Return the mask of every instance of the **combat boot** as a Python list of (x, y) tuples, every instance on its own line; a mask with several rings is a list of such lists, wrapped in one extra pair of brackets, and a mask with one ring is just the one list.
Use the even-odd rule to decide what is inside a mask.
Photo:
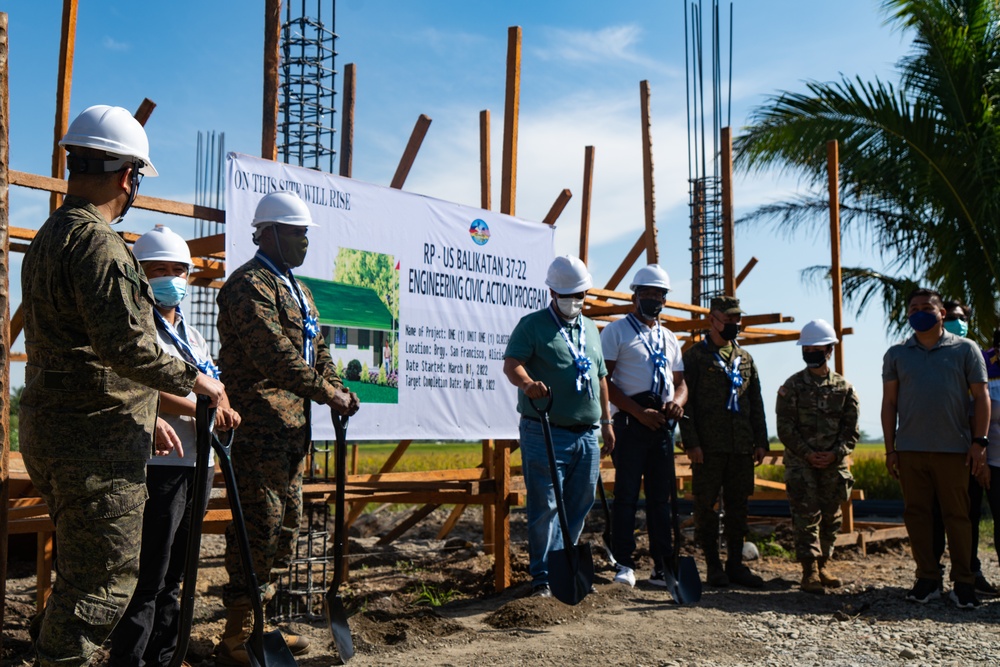
[(829, 565), (829, 558), (821, 558), (817, 560), (818, 572), (818, 576), (820, 581), (824, 587), (837, 588), (842, 585), (842, 580), (834, 575), (827, 566)]
[(717, 553), (713, 554), (705, 553), (707, 569), (706, 582), (709, 586), (716, 587), (727, 587), (729, 584), (729, 578), (724, 570), (720, 559)]
[(816, 594), (823, 594), (826, 592), (821, 581), (818, 571), (816, 561), (812, 560), (807, 560), (802, 562), (802, 567), (803, 573), (800, 585), (801, 591)]
[(226, 623), (220, 643), (217, 647), (216, 664), (235, 667), (240, 667), (250, 664), (250, 658), (245, 643), (250, 636), (251, 624), (250, 608), (238, 607), (226, 609)]
[(748, 567), (743, 564), (742, 559), (741, 549), (728, 559), (726, 565), (726, 574), (731, 582), (745, 587), (755, 589), (763, 587), (764, 583), (763, 579), (759, 576), (753, 573)]

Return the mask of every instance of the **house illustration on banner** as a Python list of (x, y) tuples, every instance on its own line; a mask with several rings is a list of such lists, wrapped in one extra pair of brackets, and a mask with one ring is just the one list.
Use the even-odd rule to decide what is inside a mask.
[(340, 359), (345, 366), (350, 360), (356, 359), (376, 370), (385, 362), (386, 347), (391, 350), (395, 335), (393, 317), (375, 290), (369, 287), (352, 285), (302, 276), (297, 276), (311, 291), (320, 315), (319, 320), (322, 332), (329, 345), (331, 356), (335, 364)]

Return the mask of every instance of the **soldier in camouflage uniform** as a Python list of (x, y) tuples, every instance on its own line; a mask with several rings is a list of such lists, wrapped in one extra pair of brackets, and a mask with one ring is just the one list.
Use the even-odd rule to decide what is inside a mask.
[[(310, 291), (292, 275), (291, 269), (303, 264), (307, 248), (306, 228), (314, 225), (307, 204), (290, 192), (274, 192), (260, 199), (253, 222), (259, 252), (230, 276), (218, 294), (221, 375), (227, 383), (231, 405), (244, 418), (233, 451), (233, 462), (248, 532), (254, 569), (265, 603), (273, 590), (269, 583), (273, 567), (288, 564), (302, 515), (302, 482), (310, 431), (305, 409), (308, 401), (329, 405), (335, 413), (349, 415), (358, 411), (358, 397), (347, 390), (337, 375), (326, 343), (318, 328), (318, 313)], [(219, 649), (220, 664), (249, 664), (245, 644), (251, 608), (233, 526), (227, 529), (226, 568), (230, 579), (223, 589), (223, 602), (227, 609), (227, 623)], [(302, 653), (309, 646), (305, 637), (285, 636), (292, 653)]]
[(39, 665), (85, 665), (111, 632), (124, 611), (136, 585), (144, 500), (146, 496), (145, 463), (153, 451), (155, 430), (157, 452), (168, 453), (179, 442), (169, 426), (157, 420), (157, 390), (186, 395), (191, 391), (210, 396), (216, 405), (223, 392), (221, 383), (199, 373), (197, 368), (162, 351), (155, 334), (151, 290), (136, 259), (108, 223), (122, 218), (135, 197), (141, 174), (157, 175), (148, 157), (148, 141), (140, 124), (125, 109), (101, 105), (86, 109), (73, 123), (60, 144), (68, 148), (69, 181), (65, 203), (42, 225), (26, 253), (22, 267), (22, 302), (27, 362), (20, 415), (20, 441), (24, 463), (55, 524), (57, 578), (45, 610), (31, 625)]
[(847, 459), (858, 441), (859, 398), (851, 384), (829, 368), (828, 361), (838, 340), (833, 327), (823, 320), (813, 320), (803, 327), (798, 344), (807, 367), (789, 378), (778, 391), (776, 410), (778, 435), (785, 448), (785, 478), (795, 534), (795, 552), (803, 570), (801, 590), (822, 595), (827, 587), (840, 587), (841, 581), (826, 568), (842, 521), (841, 504), (848, 500), (853, 483)]
[[(728, 586), (730, 582), (753, 588), (763, 587), (763, 580), (743, 564), (742, 546), (747, 532), (748, 497), (753, 493), (754, 465), (760, 463), (768, 450), (766, 423), (757, 370), (750, 354), (736, 344), (742, 312), (736, 297), (716, 297), (711, 300), (708, 320), (710, 328), (705, 339), (689, 348), (683, 355), (684, 375), (688, 390), (686, 417), (680, 424), (683, 444), (692, 464), (694, 507), (696, 536), (702, 547), (707, 565), (707, 584), (718, 587)], [(724, 530), (727, 546), (727, 564), (723, 570), (719, 552), (719, 513), (714, 509), (721, 494), (724, 505)]]

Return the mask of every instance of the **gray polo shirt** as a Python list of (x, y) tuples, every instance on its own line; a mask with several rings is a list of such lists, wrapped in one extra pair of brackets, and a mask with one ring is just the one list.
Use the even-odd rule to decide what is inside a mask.
[(882, 376), (884, 382), (898, 381), (896, 448), (902, 451), (965, 453), (971, 444), (969, 417), (970, 385), (987, 382), (986, 367), (980, 350), (972, 341), (945, 332), (932, 348), (928, 349), (919, 344), (915, 335), (903, 343), (892, 346), (884, 355)]

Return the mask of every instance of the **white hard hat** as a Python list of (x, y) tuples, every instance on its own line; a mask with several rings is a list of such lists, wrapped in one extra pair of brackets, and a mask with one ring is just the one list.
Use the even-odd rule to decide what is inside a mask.
[(666, 271), (657, 264), (651, 264), (642, 268), (637, 271), (630, 286), (631, 290), (635, 291), (637, 287), (652, 287), (670, 291), (670, 280)]
[(275, 191), (264, 196), (257, 205), (252, 223), (253, 228), (262, 228), (272, 224), (282, 224), (303, 227), (317, 226), (313, 221), (307, 205), (295, 193), (288, 191)]
[(558, 294), (573, 294), (590, 289), (593, 285), (591, 276), (585, 264), (578, 258), (567, 255), (554, 258), (548, 269), (545, 284)]
[(834, 328), (826, 321), (822, 319), (817, 319), (809, 322), (803, 326), (797, 346), (823, 346), (838, 343), (838, 339)]
[(158, 173), (149, 159), (149, 142), (143, 126), (125, 108), (106, 105), (95, 105), (84, 110), (70, 125), (66, 134), (58, 144), (65, 147), (76, 146), (97, 149), (119, 158), (119, 163), (111, 168), (105, 167), (105, 171), (115, 171), (127, 162), (135, 162), (139, 164), (139, 173), (149, 177), (156, 177)]
[(187, 242), (180, 236), (167, 227), (157, 224), (154, 229), (142, 235), (133, 245), (133, 253), (140, 262), (155, 261), (164, 261), (192, 264), (192, 260)]

